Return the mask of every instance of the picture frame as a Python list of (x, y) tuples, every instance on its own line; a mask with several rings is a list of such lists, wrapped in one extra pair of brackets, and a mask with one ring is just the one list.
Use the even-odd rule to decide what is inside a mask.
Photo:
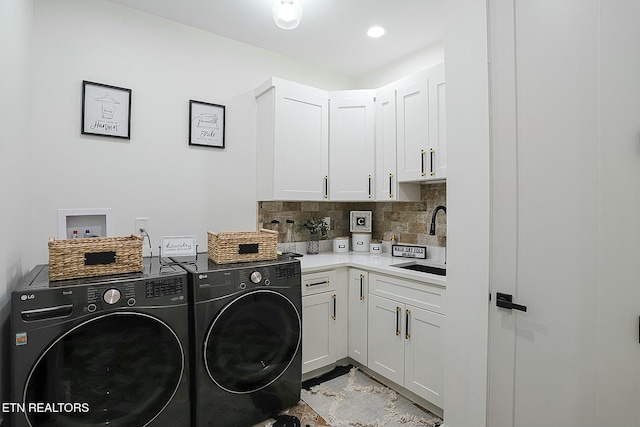
[(131, 115), (131, 89), (124, 88), (100, 83), (83, 80), (82, 97), (82, 105), (81, 134), (127, 139), (130, 139)]
[(368, 233), (372, 232), (372, 211), (350, 211), (350, 232), (361, 232)]
[(189, 145), (200, 146), (204, 146), (225, 149), (225, 119), (226, 113), (224, 105), (216, 104), (193, 100), (189, 100)]

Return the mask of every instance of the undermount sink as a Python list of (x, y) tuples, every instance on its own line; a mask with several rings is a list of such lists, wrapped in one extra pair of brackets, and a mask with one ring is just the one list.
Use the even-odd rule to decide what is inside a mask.
[(411, 263), (397, 264), (391, 266), (405, 269), (427, 273), (432, 274), (443, 276), (446, 276), (446, 266), (442, 267), (430, 265), (414, 262), (409, 262)]

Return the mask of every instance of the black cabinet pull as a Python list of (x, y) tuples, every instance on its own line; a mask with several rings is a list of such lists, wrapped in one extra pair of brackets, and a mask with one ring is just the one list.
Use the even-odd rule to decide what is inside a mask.
[(364, 275), (360, 274), (360, 300), (364, 300), (365, 299), (363, 291), (363, 283)]
[(430, 175), (433, 176), (435, 175), (434, 168), (434, 155), (435, 151), (434, 149), (430, 149)]
[(426, 154), (425, 150), (421, 150), (421, 176), (425, 176), (426, 175), (425, 170), (425, 154)]
[(405, 328), (406, 330), (405, 339), (410, 339), (409, 323), (409, 319), (411, 312), (408, 308), (406, 311), (406, 321)]
[(400, 319), (401, 309), (400, 307), (396, 307), (396, 334), (398, 337), (401, 333), (400, 328)]
[(368, 197), (371, 198), (372, 196), (372, 177), (370, 174), (368, 177)]
[(391, 172), (389, 175), (389, 198), (393, 198), (392, 185), (392, 181), (393, 175)]
[(324, 198), (328, 198), (328, 176), (324, 176)]
[(322, 285), (328, 285), (330, 283), (329, 280), (324, 280), (326, 281), (311, 283), (306, 283), (305, 285), (306, 287), (310, 287)]
[(335, 294), (333, 296), (332, 294), (333, 304), (333, 314), (332, 319), (335, 320), (336, 320), (337, 315), (336, 306), (336, 300), (337, 298)]
[(516, 304), (512, 302), (512, 295), (508, 294), (501, 293), (497, 292), (496, 295), (496, 306), (507, 309), (513, 309), (525, 312), (527, 312), (527, 307), (523, 305)]

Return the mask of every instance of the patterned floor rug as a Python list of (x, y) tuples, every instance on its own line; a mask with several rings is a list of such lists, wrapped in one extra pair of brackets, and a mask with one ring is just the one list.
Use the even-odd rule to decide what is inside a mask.
[[(389, 388), (380, 384), (356, 368), (352, 368), (349, 373), (322, 383), (313, 387), (309, 390), (302, 390), (302, 399), (313, 410), (319, 414), (319, 418), (326, 422), (330, 427), (436, 427), (442, 425), (442, 419), (418, 406)], [(306, 427), (303, 421), (302, 427)]]
[[(330, 427), (323, 418), (303, 401), (300, 401), (297, 405), (283, 412), (282, 414), (297, 417), (300, 422), (300, 427)], [(272, 418), (264, 421), (253, 426), (254, 427), (273, 427), (278, 425), (277, 420)]]

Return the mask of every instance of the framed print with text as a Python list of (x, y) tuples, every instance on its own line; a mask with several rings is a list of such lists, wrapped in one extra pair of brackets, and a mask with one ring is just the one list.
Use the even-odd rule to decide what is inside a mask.
[(82, 134), (94, 135), (119, 138), (130, 139), (131, 111), (131, 89), (122, 88), (104, 84), (87, 81), (83, 81), (82, 98)]

